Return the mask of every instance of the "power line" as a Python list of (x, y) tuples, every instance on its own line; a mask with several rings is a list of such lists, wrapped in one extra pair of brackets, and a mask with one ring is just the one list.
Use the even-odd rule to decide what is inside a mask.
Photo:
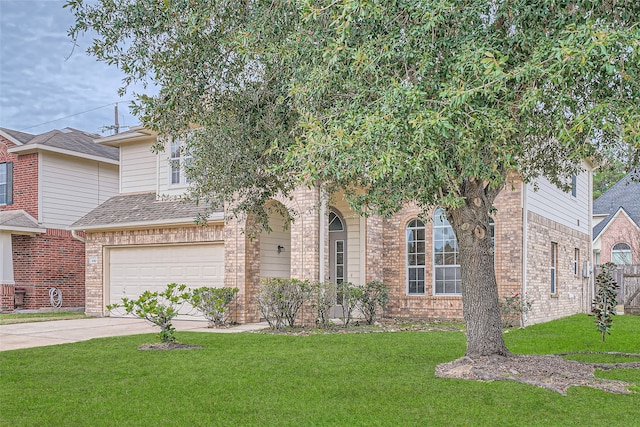
[[(80, 115), (94, 111), (117, 104), (117, 102), (113, 102), (108, 104), (88, 110), (76, 113), (60, 118), (52, 120), (42, 123), (34, 125), (18, 130), (20, 131), (25, 131), (37, 127), (52, 123)], [(131, 99), (126, 101), (117, 101), (120, 102), (131, 102)]]

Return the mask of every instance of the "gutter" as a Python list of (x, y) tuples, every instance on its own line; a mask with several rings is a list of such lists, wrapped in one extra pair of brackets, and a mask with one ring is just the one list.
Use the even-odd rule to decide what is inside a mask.
[(73, 238), (83, 243), (86, 243), (86, 241), (85, 237), (83, 237), (77, 234), (77, 230), (75, 229), (71, 229), (71, 233)]

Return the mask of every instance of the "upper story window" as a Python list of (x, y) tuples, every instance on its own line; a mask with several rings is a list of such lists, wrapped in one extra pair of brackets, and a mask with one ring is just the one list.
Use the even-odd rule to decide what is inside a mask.
[(4, 163), (0, 163), (0, 205), (13, 204), (13, 162), (6, 162)]
[(192, 160), (192, 156), (184, 142), (177, 140), (172, 140), (171, 145), (170, 161), (171, 169), (171, 185), (187, 185), (190, 181), (186, 174), (186, 169)]
[(424, 222), (418, 219), (414, 219), (409, 222), (406, 228), (407, 260), (407, 291), (408, 295), (425, 295), (426, 242), (425, 238), (426, 234)]
[(571, 188), (571, 196), (575, 198), (576, 196), (577, 198), (577, 175), (572, 175)]
[(434, 213), (433, 228), (434, 237), (433, 242), (434, 276), (435, 294), (456, 295), (461, 295), (461, 276), (457, 241), (453, 229), (448, 221), (442, 208), (438, 208)]
[(624, 264), (632, 264), (632, 256), (631, 249), (629, 245), (625, 243), (618, 243), (613, 246), (612, 250), (611, 259), (612, 262), (619, 265)]

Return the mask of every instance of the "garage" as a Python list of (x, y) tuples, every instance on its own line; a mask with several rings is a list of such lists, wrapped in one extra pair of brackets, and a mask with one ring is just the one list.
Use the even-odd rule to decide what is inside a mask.
[[(186, 285), (190, 288), (195, 288), (203, 286), (216, 287), (224, 287), (224, 245), (220, 243), (212, 244), (168, 245), (146, 246), (113, 247), (106, 249), (109, 262), (105, 293), (110, 296), (106, 304), (119, 302), (123, 297), (136, 298), (146, 290), (155, 291), (161, 291), (165, 289), (166, 285), (173, 282)], [(190, 310), (186, 307), (180, 311), (184, 314)]]

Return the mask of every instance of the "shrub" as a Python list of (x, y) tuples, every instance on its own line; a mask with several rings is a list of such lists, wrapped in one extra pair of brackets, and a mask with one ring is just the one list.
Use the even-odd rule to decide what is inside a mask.
[(359, 305), (367, 324), (372, 325), (380, 311), (384, 311), (389, 300), (389, 289), (383, 282), (377, 281), (372, 281), (365, 284), (362, 288)]
[(175, 330), (172, 325), (172, 319), (178, 315), (179, 307), (185, 302), (191, 300), (191, 295), (186, 289), (186, 285), (182, 284), (170, 283), (163, 292), (155, 292), (145, 291), (136, 299), (122, 298), (121, 304), (116, 304), (108, 305), (107, 309), (111, 311), (119, 308), (123, 308), (126, 314), (133, 314), (138, 317), (144, 319), (161, 328), (159, 335), (161, 342), (166, 343), (176, 341), (174, 334)]
[(308, 287), (308, 282), (297, 279), (273, 278), (266, 278), (260, 280), (260, 286), (258, 294), (258, 306), (261, 313), (265, 318), (272, 329), (277, 329), (285, 325), (285, 321), (291, 328), (295, 325), (297, 314), (304, 302)]
[(320, 327), (325, 328), (329, 326), (330, 315), (330, 311), (335, 303), (337, 293), (335, 284), (328, 282), (314, 282), (309, 285), (308, 293), (307, 293), (311, 307), (316, 313), (316, 325)]
[(337, 285), (337, 299), (335, 303), (342, 305), (343, 314), (341, 318), (345, 328), (347, 327), (352, 319), (353, 310), (359, 304), (361, 300), (362, 288), (350, 282), (343, 282)]
[(197, 309), (202, 312), (208, 321), (210, 326), (219, 327), (226, 326), (229, 322), (229, 306), (235, 299), (239, 290), (238, 288), (223, 287), (221, 288), (201, 287), (192, 292), (190, 303)]
[(612, 272), (617, 268), (615, 264), (610, 262), (602, 265), (600, 273), (596, 276), (595, 283), (597, 289), (594, 301), (594, 306), (593, 310), (595, 315), (597, 328), (602, 335), (602, 341), (605, 342), (606, 334), (610, 334), (613, 321), (612, 316), (616, 314), (617, 296), (619, 286), (613, 277)]
[(516, 323), (520, 324), (521, 315), (531, 310), (534, 300), (525, 297), (524, 300), (519, 293), (517, 293), (511, 296), (505, 296), (503, 301), (500, 302), (500, 306), (504, 327), (514, 327)]

